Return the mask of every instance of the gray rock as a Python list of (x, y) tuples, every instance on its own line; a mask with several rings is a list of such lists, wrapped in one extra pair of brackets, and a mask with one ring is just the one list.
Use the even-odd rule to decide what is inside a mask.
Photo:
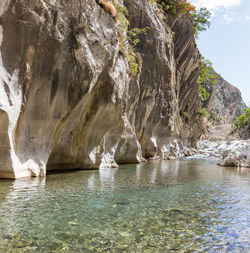
[(217, 76), (217, 82), (215, 85), (209, 84), (207, 88), (211, 95), (207, 105), (208, 110), (212, 118), (219, 120), (221, 124), (231, 124), (235, 117), (239, 116), (244, 112), (244, 108), (246, 108), (246, 105), (243, 100), (239, 89), (232, 85), (222, 78), (219, 74), (215, 72)]
[(245, 140), (250, 139), (250, 128), (248, 124), (243, 125), (238, 131), (238, 135), (239, 133), (240, 138)]
[(0, 149), (0, 169), (1, 167), (0, 173), (0, 177), (12, 177), (15, 175), (14, 174), (13, 170), (9, 169), (12, 167), (11, 155), (9, 151), (10, 151), (10, 141), (8, 137), (8, 126), (9, 124), (8, 115), (5, 111), (1, 110), (0, 111), (0, 144), (1, 142)]
[(225, 166), (240, 167), (244, 167), (249, 168), (250, 166), (250, 140), (227, 140), (214, 142), (212, 141), (207, 140), (205, 141), (200, 141), (198, 144), (198, 153), (200, 153), (204, 155), (205, 156), (211, 156), (221, 158), (217, 165)]
[[(198, 85), (196, 81), (199, 74), (200, 64), (200, 55), (194, 40), (192, 20), (185, 16), (178, 20), (174, 19), (163, 20), (150, 1), (124, 1), (128, 9), (131, 27), (149, 27), (147, 34), (141, 37), (141, 42), (135, 47), (142, 57), (142, 63), (136, 76), (131, 78), (127, 54), (131, 48), (127, 43), (123, 52), (120, 48), (121, 42), (121, 33), (111, 16), (93, 0), (67, 1), (52, 0), (30, 1), (23, 0), (1, 1), (0, 6), (1, 23), (0, 28), (0, 95), (1, 99), (0, 110), (1, 114), (0, 135), (3, 144), (0, 151), (0, 177), (8, 177), (17, 178), (29, 176), (42, 176), (46, 174), (46, 170), (84, 168), (117, 167), (119, 163), (134, 163), (142, 161), (146, 158), (173, 158), (183, 155), (186, 146), (194, 146), (202, 130), (199, 112)], [(190, 113), (190, 122), (185, 122), (180, 116), (179, 111)]]

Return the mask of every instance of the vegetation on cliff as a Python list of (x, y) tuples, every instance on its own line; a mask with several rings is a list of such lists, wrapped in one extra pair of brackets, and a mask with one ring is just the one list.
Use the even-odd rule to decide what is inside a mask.
[(121, 52), (125, 55), (128, 60), (130, 73), (131, 76), (135, 76), (138, 72), (139, 69), (142, 64), (142, 60), (140, 54), (136, 52), (135, 46), (140, 42), (139, 35), (144, 34), (144, 36), (149, 28), (148, 27), (138, 28), (136, 27), (129, 29), (129, 25), (130, 25), (128, 20), (127, 17), (129, 15), (128, 10), (126, 6), (122, 5), (116, 0), (114, 2), (114, 3), (116, 10), (117, 8), (118, 13), (119, 25), (118, 23), (119, 39), (119, 47)]
[(250, 107), (248, 107), (244, 109), (244, 113), (242, 114), (238, 117), (236, 117), (232, 124), (233, 131), (234, 130), (236, 130), (245, 127), (243, 128), (248, 127), (248, 128), (250, 132)]
[(211, 116), (210, 115), (207, 110), (206, 105), (211, 95), (208, 90), (207, 87), (208, 83), (209, 84), (215, 85), (216, 83), (217, 76), (212, 66), (212, 62), (202, 57), (201, 60), (202, 66), (199, 78), (198, 79), (199, 85), (200, 83), (199, 90), (199, 95), (201, 100), (201, 104), (200, 113), (203, 117), (209, 118)]
[(210, 18), (211, 14), (207, 8), (201, 8), (198, 12), (197, 10), (193, 11), (192, 15), (194, 23), (194, 28), (196, 38), (200, 32), (204, 31), (208, 28), (210, 27)]
[(177, 17), (181, 16), (183, 14), (187, 14), (195, 11), (195, 7), (187, 1), (185, 0), (156, 0), (157, 2), (162, 8), (165, 12), (176, 16)]
[(178, 18), (186, 14), (192, 17), (194, 25), (194, 31), (196, 38), (200, 32), (204, 31), (208, 28), (210, 27), (210, 18), (211, 14), (207, 8), (202, 8), (198, 10), (190, 3), (186, 0), (156, 0), (159, 6), (163, 9), (165, 13), (170, 14)]
[[(130, 72), (131, 76), (135, 76), (137, 73), (141, 64), (141, 56), (136, 52), (135, 47), (140, 41), (139, 36), (142, 34), (146, 34), (148, 27), (144, 27), (140, 28), (136, 27), (129, 29), (130, 24), (127, 18), (128, 12), (126, 6), (122, 5), (116, 0), (114, 0), (114, 5), (117, 11), (117, 18), (119, 21), (118, 27), (120, 40), (120, 49), (127, 58), (129, 63)], [(194, 29), (194, 33), (196, 37), (201, 31), (205, 31), (210, 25), (210, 21), (209, 20), (210, 16), (210, 12), (205, 8), (201, 8), (200, 10), (196, 10), (194, 6), (186, 0), (149, 0), (152, 4), (157, 4), (163, 12), (172, 15), (177, 18), (181, 17), (183, 15), (189, 15), (193, 19)], [(130, 44), (128, 49), (127, 44)], [(172, 32), (173, 36), (174, 38), (174, 32)]]
[(198, 77), (198, 81), (200, 84), (199, 91), (201, 100), (202, 102), (206, 102), (209, 98), (210, 97), (210, 93), (206, 90), (206, 86), (208, 82), (214, 85), (216, 84), (216, 80), (217, 76), (214, 72), (214, 70), (212, 66), (212, 62), (207, 59), (206, 60), (203, 56), (201, 59), (202, 66), (199, 78)]

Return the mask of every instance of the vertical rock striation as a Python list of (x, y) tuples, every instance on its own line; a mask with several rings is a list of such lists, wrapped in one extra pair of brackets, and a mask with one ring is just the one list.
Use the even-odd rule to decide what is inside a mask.
[(193, 21), (188, 17), (184, 16), (178, 20), (174, 20), (172, 25), (172, 29), (175, 35), (174, 40), (174, 56), (176, 63), (176, 88), (179, 106), (180, 114), (182, 118), (183, 124), (182, 138), (186, 144), (186, 145), (190, 144), (194, 146), (201, 135), (204, 127), (203, 122), (201, 118), (199, 113), (200, 107), (199, 88), (199, 84), (197, 80), (199, 76), (201, 68), (200, 61), (201, 56), (198, 50), (193, 34)]
[[(140, 162), (147, 158), (170, 158), (182, 155), (183, 146), (194, 145), (201, 129), (199, 122), (199, 104), (197, 80), (200, 67), (200, 56), (194, 40), (192, 21), (185, 16), (178, 20), (173, 19), (163, 20), (157, 7), (149, 1), (140, 0), (123, 1), (129, 12), (130, 27), (149, 27), (146, 35), (141, 37), (141, 42), (135, 47), (142, 59), (142, 63), (137, 74), (131, 78), (128, 57), (121, 51), (119, 30), (112, 17), (93, 0), (66, 1), (52, 0), (25, 1), (5, 0), (0, 3), (0, 135), (1, 142), (0, 155), (0, 177), (21, 178), (19, 177), (46, 175), (46, 170), (63, 169), (112, 167), (117, 167), (119, 163), (131, 163)], [(190, 113), (189, 123), (181, 119), (180, 112)]]

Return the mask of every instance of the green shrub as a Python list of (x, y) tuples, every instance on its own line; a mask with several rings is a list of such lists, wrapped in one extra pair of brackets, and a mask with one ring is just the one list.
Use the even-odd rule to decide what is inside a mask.
[[(174, 16), (179, 17), (183, 14), (189, 14), (193, 19), (195, 36), (197, 37), (200, 32), (204, 31), (208, 28), (210, 27), (210, 18), (211, 14), (208, 9), (204, 7), (198, 10), (196, 10), (194, 6), (187, 0), (156, 0), (156, 1), (161, 8), (162, 8), (165, 13), (170, 14)], [(154, 1), (152, 0), (148, 0), (152, 3)]]
[(133, 48), (130, 49), (132, 50), (130, 50), (128, 55), (127, 56), (128, 61), (129, 65), (130, 72), (131, 76), (135, 76), (138, 72), (139, 67), (136, 59), (136, 53), (135, 53)]
[(246, 125), (248, 125), (249, 130), (250, 128), (250, 107), (244, 109), (244, 113), (238, 117), (236, 118), (235, 119), (232, 124), (232, 128), (233, 130), (238, 129)]
[(143, 28), (134, 28), (130, 30), (128, 30), (127, 35), (129, 42), (130, 42), (134, 45), (138, 44), (140, 41), (141, 40), (137, 37), (142, 34), (146, 35), (146, 33), (149, 28), (150, 27), (145, 27)]
[[(154, 5), (156, 4), (162, 9), (164, 13), (172, 15), (178, 18), (185, 14), (189, 15), (193, 20), (195, 37), (197, 38), (199, 33), (206, 30), (210, 27), (210, 19), (211, 15), (210, 11), (206, 8), (204, 7), (197, 10), (196, 9), (190, 2), (190, 0), (149, 0), (147, 1)], [(163, 15), (163, 19), (167, 18)]]
[(130, 50), (128, 54), (127, 53), (127, 58), (129, 63), (130, 71), (131, 76), (135, 76), (137, 73), (139, 69), (139, 66), (142, 65), (142, 59), (138, 52), (137, 54), (135, 48), (135, 47), (140, 41), (141, 40), (137, 37), (142, 34), (146, 35), (146, 33), (149, 28), (150, 27), (145, 27), (143, 28), (134, 28), (130, 30), (127, 31), (127, 41), (130, 45)]
[(183, 14), (188, 14), (195, 11), (195, 7), (186, 0), (157, 0), (157, 2), (166, 13), (179, 17)]
[(135, 47), (140, 41), (141, 40), (137, 37), (142, 34), (146, 34), (146, 31), (150, 28), (146, 27), (139, 29), (141, 28), (134, 28), (130, 30), (129, 29), (129, 22), (126, 17), (128, 15), (128, 11), (126, 7), (125, 6), (120, 4), (117, 0), (114, 0), (114, 4), (118, 12), (119, 23), (118, 27), (119, 37), (119, 46), (120, 50), (127, 59), (129, 64), (129, 68), (131, 76), (135, 76), (137, 73), (139, 68), (142, 64), (142, 59), (138, 53), (136, 53)]
[(200, 85), (199, 88), (199, 95), (202, 102), (206, 102), (209, 98), (210, 97), (210, 93), (208, 92), (204, 86), (205, 85)]
[(208, 60), (203, 57), (201, 59), (202, 66), (198, 80), (199, 84), (200, 82), (199, 92), (200, 98), (202, 102), (206, 102), (209, 98), (210, 97), (210, 93), (206, 90), (206, 86), (209, 82), (210, 83), (213, 85), (215, 85), (217, 81), (217, 76), (218, 75), (214, 74), (214, 69), (213, 69), (211, 61)]
[(215, 85), (216, 83), (217, 76), (218, 75), (214, 74), (214, 70), (212, 66), (212, 62), (207, 59), (205, 59), (202, 55), (201, 60), (202, 66), (199, 78), (198, 77), (198, 82), (199, 80), (200, 84), (205, 84), (208, 80), (211, 84)]
[(200, 108), (200, 111), (199, 111), (201, 115), (205, 118), (209, 118), (210, 116), (210, 115), (206, 108)]
[(199, 11), (195, 10), (192, 13), (192, 15), (194, 23), (194, 29), (196, 37), (197, 37), (200, 32), (204, 31), (208, 28), (210, 27), (210, 18), (211, 14), (207, 8), (202, 8), (198, 10)]

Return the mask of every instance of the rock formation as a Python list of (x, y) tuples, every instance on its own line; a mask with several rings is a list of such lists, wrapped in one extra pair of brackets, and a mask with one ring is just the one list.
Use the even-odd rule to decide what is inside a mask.
[[(127, 7), (129, 20), (131, 27), (148, 28), (147, 35), (141, 35), (141, 42), (134, 48), (140, 55), (142, 62), (135, 76), (131, 77), (128, 54), (131, 49), (129, 44), (124, 45), (125, 50), (121, 50), (121, 35), (126, 36), (121, 23), (118, 27), (111, 16), (93, 0), (65, 1), (51, 0), (28, 1), (24, 0), (5, 0), (0, 2), (0, 134), (1, 141), (0, 154), (0, 177), (18, 178), (23, 177), (45, 175), (47, 170), (62, 169), (112, 167), (117, 167), (119, 163), (134, 163), (142, 161), (146, 158), (170, 158), (180, 156), (187, 146), (194, 145), (202, 130), (200, 121), (197, 77), (200, 69), (200, 55), (195, 43), (192, 20), (183, 15), (180, 19), (170, 18), (164, 21), (155, 4), (148, 0), (129, 0), (117, 2), (118, 5)], [(183, 112), (190, 114), (190, 119), (180, 118)]]
[(248, 124), (246, 124), (242, 126), (238, 131), (238, 133), (241, 139), (246, 140), (250, 139), (250, 128)]
[(208, 110), (211, 115), (211, 117), (217, 120), (222, 124), (231, 124), (235, 117), (237, 117), (243, 113), (246, 106), (242, 98), (241, 93), (239, 89), (229, 83), (225, 80), (217, 73), (215, 73), (217, 76), (217, 83), (214, 85), (208, 83), (207, 89), (211, 95), (207, 105)]
[(221, 140), (216, 142), (210, 141), (209, 140), (201, 141), (198, 144), (198, 153), (203, 155), (201, 156), (210, 156), (219, 158), (220, 160), (217, 164), (223, 166), (237, 167), (241, 167), (250, 168), (250, 140), (244, 140), (224, 139), (226, 140)]

